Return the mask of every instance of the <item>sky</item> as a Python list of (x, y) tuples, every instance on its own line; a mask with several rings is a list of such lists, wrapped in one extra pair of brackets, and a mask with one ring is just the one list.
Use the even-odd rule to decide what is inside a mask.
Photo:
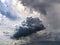
[[(55, 34), (53, 34), (53, 33), (59, 33), (60, 32), (60, 0), (38, 0), (36, 1), (36, 0), (33, 0), (33, 1), (32, 0), (0, 0), (0, 38), (3, 39), (2, 37), (5, 37), (4, 40), (6, 40), (7, 38), (10, 39), (10, 36), (12, 36), (15, 33), (15, 29), (18, 28), (19, 26), (21, 26), (21, 23), (22, 21), (26, 20), (27, 17), (39, 18), (42, 22), (46, 28), (46, 30), (48, 32), (53, 32), (52, 34), (55, 35)], [(54, 36), (52, 36), (51, 40), (53, 40), (54, 41), (54, 38), (53, 38)], [(39, 34), (42, 32), (42, 33), (46, 31), (42, 31)], [(8, 33), (8, 37), (6, 33)], [(29, 39), (33, 39), (33, 37)], [(5, 34), (4, 33), (5, 33)], [(56, 35), (57, 35), (57, 34)], [(59, 36), (59, 35), (58, 35)], [(6, 36), (7, 36), (7, 37)], [(10, 40), (9, 40), (10, 41)], [(31, 40), (32, 41), (32, 40)]]
[[(2, 41), (0, 41), (1, 42), (5, 43), (8, 40), (8, 43), (10, 43), (11, 42), (11, 40), (13, 41), (12, 39), (10, 39), (10, 36), (12, 36), (15, 33), (16, 28), (18, 28), (21, 25), (21, 23), (23, 20), (26, 20), (27, 17), (31, 17), (32, 16), (34, 19), (35, 17), (39, 17), (40, 16), (40, 14), (38, 14), (38, 12), (35, 11), (33, 11), (33, 13), (32, 14), (29, 14), (30, 10), (27, 7), (23, 6), (20, 1), (17, 0), (0, 0), (0, 37)], [(36, 15), (37, 13), (38, 15)], [(2, 37), (4, 37), (4, 39)], [(26, 9), (26, 12), (25, 9)], [(35, 14), (33, 15), (33, 14)], [(26, 8), (27, 8), (27, 9)], [(28, 12), (27, 12), (28, 11)], [(35, 15), (35, 16), (34, 15)], [(4, 42), (3, 41), (4, 41)], [(5, 45), (5, 44), (4, 44)], [(8, 45), (9, 45), (9, 44)]]
[[(35, 0), (32, 1), (32, 0), (21, 0), (23, 5), (26, 6), (31, 9), (34, 10), (40, 13), (40, 15), (43, 20), (43, 23), (45, 23), (45, 25), (48, 25), (48, 27), (47, 27), (48, 29), (47, 30), (52, 32), (53, 31), (53, 32), (56, 32), (56, 31), (59, 32), (60, 31), (60, 9), (59, 8), (60, 8), (60, 0), (37, 0), (37, 1)], [(58, 31), (57, 30), (58, 30)]]
[[(5, 45), (6, 44), (7, 45), (7, 40), (8, 41), (8, 45), (9, 45), (9, 44), (11, 41), (10, 36), (12, 36), (12, 33), (13, 35), (15, 28), (16, 30), (16, 25), (20, 24), (21, 19), (20, 18), (16, 13), (15, 15), (16, 10), (15, 9), (17, 8), (13, 8), (12, 5), (11, 1), (13, 0), (0, 0), (0, 40), (1, 38), (0, 43), (2, 43), (2, 45)], [(20, 13), (19, 15), (21, 15)], [(14, 13), (14, 11), (15, 11), (15, 12)], [(3, 38), (2, 39), (2, 37), (3, 37)], [(6, 42), (6, 43), (5, 43), (5, 42)]]

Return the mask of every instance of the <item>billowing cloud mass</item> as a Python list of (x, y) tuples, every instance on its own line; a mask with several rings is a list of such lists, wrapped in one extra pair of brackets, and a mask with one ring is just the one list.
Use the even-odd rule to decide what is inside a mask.
[(32, 35), (32, 33), (36, 33), (38, 31), (44, 30), (45, 28), (41, 21), (37, 18), (28, 17), (26, 20), (26, 23), (24, 20), (22, 26), (19, 26), (19, 30), (18, 28), (17, 31), (13, 36), (13, 38), (18, 39), (22, 37), (26, 37), (27, 36)]

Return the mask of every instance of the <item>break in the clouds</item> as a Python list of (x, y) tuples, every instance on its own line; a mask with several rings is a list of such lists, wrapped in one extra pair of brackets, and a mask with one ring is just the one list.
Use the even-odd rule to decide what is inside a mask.
[[(0, 12), (1, 14), (6, 16), (8, 18), (12, 20), (16, 20), (18, 18), (12, 14), (10, 10), (11, 6), (11, 4), (8, 4), (9, 3), (5, 1), (4, 3), (4, 1), (0, 1)], [(6, 4), (6, 3), (7, 3), (7, 4)]]

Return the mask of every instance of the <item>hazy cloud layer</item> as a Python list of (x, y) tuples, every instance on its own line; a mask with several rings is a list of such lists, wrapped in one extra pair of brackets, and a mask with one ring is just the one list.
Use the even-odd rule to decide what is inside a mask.
[[(47, 8), (50, 6), (49, 3), (46, 2), (42, 0), (32, 0), (34, 1), (30, 0), (20, 0), (23, 2), (21, 2), (24, 6), (28, 6), (29, 8), (33, 8), (34, 10), (39, 12), (40, 14), (40, 12), (45, 15), (47, 14)], [(41, 3), (41, 1), (42, 1), (42, 2)]]

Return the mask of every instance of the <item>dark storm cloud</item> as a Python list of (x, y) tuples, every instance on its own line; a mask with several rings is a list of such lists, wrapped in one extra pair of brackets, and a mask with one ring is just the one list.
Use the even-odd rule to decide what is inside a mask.
[(0, 0), (0, 12), (1, 14), (6, 16), (8, 18), (12, 20), (16, 20), (17, 18), (17, 17), (12, 15), (10, 12), (11, 11), (7, 11), (8, 9), (8, 8), (4, 6), (4, 5)]
[(34, 18), (30, 17), (26, 19), (26, 22), (23, 22), (22, 26), (18, 27), (20, 28), (16, 30), (18, 31), (13, 35), (13, 38), (18, 39), (22, 37), (28, 36), (32, 34), (32, 33), (36, 33), (38, 31), (46, 29), (45, 28), (41, 21), (37, 18)]

